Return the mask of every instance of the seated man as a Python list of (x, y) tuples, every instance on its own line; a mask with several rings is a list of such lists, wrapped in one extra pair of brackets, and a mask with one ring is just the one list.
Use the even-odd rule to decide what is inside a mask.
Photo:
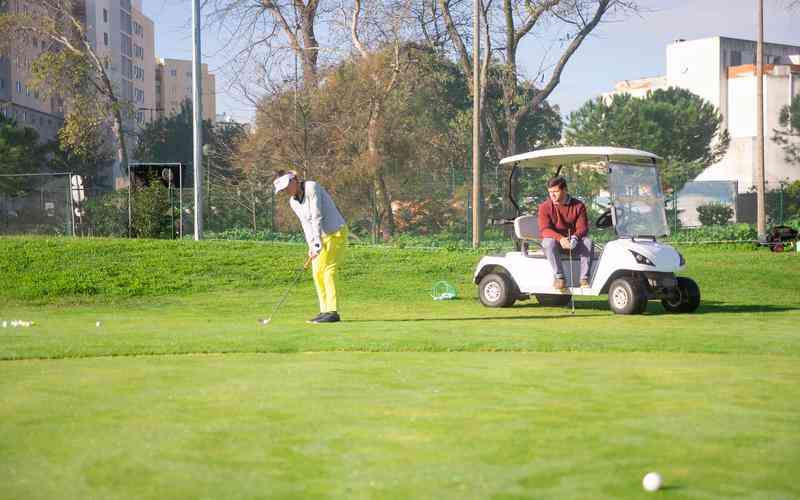
[(589, 282), (588, 278), (592, 253), (592, 241), (587, 237), (588, 231), (588, 223), (585, 205), (580, 201), (568, 195), (566, 180), (560, 176), (548, 180), (548, 200), (540, 205), (538, 211), (538, 222), (540, 235), (543, 239), (542, 248), (555, 274), (554, 289), (566, 289), (561, 258), (561, 252), (569, 252), (580, 257), (580, 287), (589, 288)]

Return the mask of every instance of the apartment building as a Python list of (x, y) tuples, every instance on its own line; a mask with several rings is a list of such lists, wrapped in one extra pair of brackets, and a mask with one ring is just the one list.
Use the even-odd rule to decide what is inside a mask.
[[(612, 92), (603, 94), (604, 99), (619, 93), (628, 93), (641, 98), (652, 90), (674, 86), (687, 89), (710, 102), (719, 109), (723, 119), (722, 128), (728, 130), (731, 138), (729, 149), (720, 162), (710, 166), (697, 177), (696, 181), (736, 181), (739, 193), (751, 191), (755, 184), (756, 126), (756, 41), (722, 37), (712, 37), (696, 40), (677, 40), (666, 47), (666, 75), (618, 82)], [(792, 98), (800, 93), (800, 46), (764, 43), (764, 76), (765, 180), (769, 186), (778, 186), (781, 181), (794, 181), (800, 179), (800, 169), (786, 161), (781, 146), (770, 140), (773, 129), (777, 128), (780, 109), (790, 104)]]
[[(138, 130), (148, 122), (157, 119), (157, 103), (155, 97), (155, 79), (156, 69), (154, 25), (152, 20), (143, 14), (141, 0), (85, 0), (85, 23), (88, 37), (94, 49), (105, 62), (108, 75), (117, 86), (119, 99), (130, 103), (130, 109), (123, 117), (129, 151), (134, 148)], [(122, 172), (117, 164), (109, 174), (115, 186), (119, 188), (127, 184), (127, 172)]]
[[(193, 65), (192, 60), (185, 60), (164, 58), (158, 60), (157, 76), (155, 87), (156, 100), (163, 116), (168, 116), (178, 113), (182, 102), (186, 100), (193, 101), (192, 71)], [(202, 103), (204, 120), (216, 121), (216, 98), (215, 75), (208, 72), (208, 64), (202, 64)]]
[[(0, 111), (6, 116), (15, 119), (20, 126), (26, 126), (37, 130), (42, 141), (54, 140), (63, 123), (64, 114), (63, 103), (58, 97), (46, 97), (33, 89), (29, 83), (33, 61), (44, 51), (50, 50), (50, 46), (45, 40), (29, 35), (16, 40), (11, 49), (6, 52), (0, 51)], [(0, 7), (4, 12), (27, 13), (33, 6), (24, 0), (10, 0)]]

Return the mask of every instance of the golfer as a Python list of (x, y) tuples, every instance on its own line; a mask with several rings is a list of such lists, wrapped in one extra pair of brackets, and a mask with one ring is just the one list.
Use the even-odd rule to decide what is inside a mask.
[(337, 270), (341, 263), (348, 232), (345, 220), (324, 188), (315, 182), (299, 179), (296, 172), (279, 170), (276, 174), (273, 182), (276, 193), (283, 191), (289, 196), (290, 206), (300, 220), (309, 249), (308, 255), (312, 262), (313, 278), (319, 300), (320, 314), (310, 320), (311, 323), (333, 323), (341, 320), (338, 313), (337, 294), (335, 280)]
[(580, 287), (589, 288), (589, 273), (592, 254), (592, 242), (588, 236), (588, 223), (585, 205), (568, 194), (566, 180), (559, 176), (550, 179), (547, 184), (548, 190), (548, 200), (540, 205), (538, 211), (538, 224), (544, 253), (555, 275), (554, 288), (561, 290), (566, 288), (561, 258), (562, 253), (570, 252), (580, 256)]

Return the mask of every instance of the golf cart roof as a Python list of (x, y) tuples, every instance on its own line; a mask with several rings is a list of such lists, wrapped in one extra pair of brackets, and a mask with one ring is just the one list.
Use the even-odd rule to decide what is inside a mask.
[(660, 156), (644, 151), (628, 148), (597, 146), (583, 146), (579, 147), (566, 147), (537, 150), (504, 158), (500, 161), (500, 165), (511, 164), (516, 164), (520, 167), (556, 167), (584, 162), (617, 161), (636, 164), (653, 165), (656, 160), (660, 160)]

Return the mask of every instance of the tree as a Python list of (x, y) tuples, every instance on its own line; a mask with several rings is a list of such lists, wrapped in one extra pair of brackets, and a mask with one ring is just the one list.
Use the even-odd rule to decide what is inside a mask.
[(794, 97), (789, 105), (785, 106), (780, 110), (779, 121), (780, 129), (773, 129), (774, 135), (772, 139), (775, 143), (781, 145), (784, 150), (786, 161), (800, 165), (800, 94)]
[[(193, 106), (191, 100), (187, 99), (181, 103), (179, 113), (163, 117), (149, 123), (138, 133), (138, 143), (134, 155), (141, 161), (164, 162), (179, 162), (185, 165), (191, 165), (193, 160)], [(209, 119), (203, 121), (203, 144), (209, 144), (216, 147), (216, 138), (212, 124)]]
[(591, 146), (615, 146), (642, 149), (656, 154), (666, 159), (666, 164), (661, 173), (665, 188), (679, 189), (709, 165), (716, 162), (724, 155), (730, 141), (727, 131), (720, 131), (722, 120), (721, 115), (713, 105), (685, 89), (672, 87), (651, 92), (645, 98), (635, 98), (628, 94), (616, 94), (609, 102), (601, 98), (587, 102), (578, 110), (570, 114), (565, 132), (565, 142), (570, 145)]
[[(315, 88), (318, 83), (319, 61), (322, 48), (317, 36), (317, 27), (336, 6), (334, 2), (322, 0), (212, 0), (207, 10), (206, 23), (215, 29), (223, 40), (227, 35), (224, 50), (231, 55), (228, 64), (232, 86), (238, 88), (247, 100), (257, 104), (262, 96), (254, 93), (253, 84), (269, 93), (283, 87), (291, 70), (287, 67), (292, 58), (300, 63), (301, 77), (295, 74), (294, 81), (299, 88)], [(324, 9), (320, 3), (326, 4)]]
[[(379, 81), (390, 82), (397, 53), (393, 44), (368, 52), (368, 57), (357, 56), (319, 73), (324, 84), (315, 89), (304, 89), (296, 101), (292, 91), (266, 96), (257, 109), (255, 132), (245, 145), (246, 165), (259, 171), (292, 168), (300, 171), (302, 176), (320, 181), (332, 193), (356, 234), (370, 233), (377, 238), (383, 238), (386, 227), (386, 207), (397, 208), (398, 204), (421, 203), (437, 212), (433, 215), (445, 226), (451, 199), (464, 176), (468, 155), (468, 129), (462, 127), (462, 116), (469, 108), (465, 78), (454, 64), (427, 47), (406, 43), (399, 47), (402, 68), (390, 93), (382, 94), (384, 87), (376, 86), (374, 76), (378, 71)], [(373, 99), (381, 97), (379, 125), (371, 138), (378, 155), (388, 200), (375, 194), (377, 175), (369, 158), (368, 138)], [(278, 221), (294, 224), (282, 203), (277, 209)], [(431, 199), (440, 200), (437, 204), (426, 203)]]
[[(484, 60), (481, 70), (484, 88), (496, 84), (502, 91), (491, 98), (496, 104), (484, 104), (486, 96), (479, 96), (495, 155), (500, 158), (519, 153), (519, 129), (529, 114), (540, 112), (547, 99), (559, 83), (566, 65), (588, 36), (602, 21), (620, 13), (634, 9), (634, 2), (619, 0), (503, 0), (496, 3), (491, 0), (482, 0), (482, 23), (485, 27)], [(466, 23), (459, 23), (459, 18), (467, 17), (463, 10), (472, 3), (459, 0), (437, 0), (443, 13), (442, 18), (465, 74), (472, 75), (471, 54), (467, 44), (469, 38)], [(520, 47), (527, 38), (551, 34), (554, 26), (566, 30), (553, 45), (559, 45), (560, 54), (553, 60), (546, 55), (542, 60), (541, 69), (533, 78), (525, 78), (517, 60)], [(495, 64), (499, 71), (487, 71), (490, 56), (498, 58)], [(499, 26), (493, 25), (497, 19)]]
[[(228, 211), (233, 205), (239, 210), (251, 211), (254, 203), (252, 199), (244, 200), (254, 192), (254, 188), (249, 183), (251, 179), (239, 161), (239, 149), (247, 134), (243, 126), (236, 124), (221, 124), (216, 126), (206, 119), (203, 125), (203, 142), (206, 155), (205, 168), (206, 178), (200, 181), (207, 191), (204, 200), (208, 213), (206, 218), (210, 230), (219, 230), (223, 220), (222, 213)], [(191, 100), (182, 101), (179, 113), (164, 117), (149, 123), (141, 130), (135, 155), (138, 160), (150, 162), (181, 163), (187, 167), (193, 164), (193, 106)]]
[[(0, 112), (0, 174), (12, 174), (40, 172), (47, 163), (46, 152), (46, 147), (39, 144), (39, 135), (34, 129), (27, 127), (19, 127), (15, 120), (6, 117)], [(21, 177), (0, 177), (0, 193), (11, 195), (23, 189), (25, 185), (25, 179)]]
[(30, 84), (46, 97), (57, 96), (65, 100), (67, 111), (64, 128), (59, 133), (61, 141), (77, 151), (82, 147), (87, 133), (100, 134), (109, 121), (115, 142), (116, 158), (124, 172), (127, 168), (128, 159), (126, 150), (123, 115), (129, 112), (129, 105), (119, 99), (116, 86), (107, 73), (108, 59), (96, 51), (89, 38), (83, 20), (85, 13), (85, 3), (81, 0), (28, 0), (24, 12), (7, 12), (0, 14), (0, 41), (7, 47), (11, 47), (20, 41), (29, 45), (31, 38), (46, 46), (32, 64), (33, 79)]

